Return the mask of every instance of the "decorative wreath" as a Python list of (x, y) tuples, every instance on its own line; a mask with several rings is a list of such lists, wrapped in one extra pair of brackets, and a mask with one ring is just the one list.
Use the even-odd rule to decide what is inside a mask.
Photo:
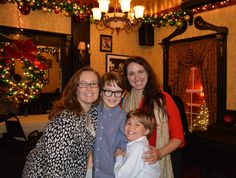
[[(41, 54), (37, 52), (37, 48), (30, 39), (14, 41), (12, 43), (2, 44), (0, 47), (0, 89), (1, 97), (4, 100), (12, 102), (17, 104), (22, 103), (26, 103), (36, 98), (40, 92), (42, 90), (43, 86), (47, 84), (48, 80), (46, 76), (47, 69), (46, 60)], [(23, 74), (19, 74), (15, 72), (15, 61), (22, 63)]]

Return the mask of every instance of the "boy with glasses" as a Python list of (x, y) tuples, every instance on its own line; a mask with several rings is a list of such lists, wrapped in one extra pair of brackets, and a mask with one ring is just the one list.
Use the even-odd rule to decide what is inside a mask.
[(117, 149), (125, 150), (126, 144), (127, 144), (127, 140), (124, 133), (124, 124), (126, 115), (119, 105), (124, 95), (124, 81), (122, 77), (117, 73), (112, 72), (108, 72), (102, 76), (101, 85), (102, 85), (101, 90), (101, 94), (102, 104), (98, 108), (98, 118), (96, 134), (95, 145), (93, 152), (93, 178), (115, 178), (114, 171), (114, 167), (115, 161), (114, 154)]

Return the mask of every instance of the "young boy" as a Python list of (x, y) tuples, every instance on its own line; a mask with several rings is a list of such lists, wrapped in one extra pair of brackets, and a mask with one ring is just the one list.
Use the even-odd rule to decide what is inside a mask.
[(160, 165), (158, 160), (155, 164), (150, 165), (144, 162), (143, 157), (145, 151), (149, 150), (149, 144), (147, 139), (147, 135), (149, 135), (153, 129), (153, 125), (150, 118), (144, 111), (139, 111), (133, 112), (132, 111), (127, 114), (127, 119), (125, 123), (125, 134), (129, 142), (127, 145), (125, 155), (120, 151), (115, 152), (116, 160), (114, 170), (116, 178), (159, 178), (160, 174)]
[(119, 105), (124, 95), (124, 81), (122, 77), (117, 73), (110, 72), (103, 75), (101, 81), (102, 86), (101, 93), (102, 105), (99, 106), (98, 111), (98, 115), (95, 145), (93, 152), (93, 178), (115, 178), (114, 171), (114, 167), (115, 161), (114, 154), (117, 149), (125, 150), (126, 145), (127, 141), (126, 137), (124, 133), (124, 125), (126, 114), (124, 113)]

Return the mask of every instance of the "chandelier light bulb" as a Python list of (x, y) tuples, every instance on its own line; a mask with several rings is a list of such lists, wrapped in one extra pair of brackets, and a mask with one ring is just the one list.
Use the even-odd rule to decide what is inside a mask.
[(119, 3), (120, 3), (122, 12), (126, 13), (124, 12), (130, 12), (130, 6), (131, 0), (120, 0)]
[(98, 8), (93, 8), (91, 9), (93, 14), (93, 19), (96, 20), (101, 20), (101, 12), (99, 8), (97, 7)]
[[(98, 0), (99, 6), (99, 8), (92, 8), (93, 16), (93, 18), (96, 24), (96, 28), (101, 31), (105, 29), (105, 28), (109, 28), (112, 30), (112, 34), (115, 29), (117, 33), (118, 33), (120, 29), (124, 29), (127, 32), (131, 32), (138, 29), (142, 23), (143, 22), (144, 6), (138, 5), (137, 4), (134, 8), (134, 16), (133, 13), (133, 9), (131, 13), (131, 0), (115, 0), (114, 8), (114, 12), (108, 12), (108, 8), (109, 6), (110, 0)], [(118, 3), (120, 3), (120, 6), (122, 13), (119, 10)], [(136, 18), (138, 20), (133, 20)]]
[(145, 7), (140, 5), (136, 5), (138, 6), (134, 6), (133, 10), (134, 8), (135, 18), (143, 18), (144, 11)]
[(110, 2), (109, 0), (98, 0), (99, 6), (100, 11), (103, 13), (107, 13), (108, 11), (108, 9)]

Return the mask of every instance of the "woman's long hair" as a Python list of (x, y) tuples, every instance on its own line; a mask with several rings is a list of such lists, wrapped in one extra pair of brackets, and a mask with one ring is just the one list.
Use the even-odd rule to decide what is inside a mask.
[(86, 71), (89, 71), (94, 72), (97, 76), (99, 84), (99, 89), (100, 87), (100, 77), (98, 73), (95, 70), (88, 66), (86, 66), (77, 71), (71, 78), (67, 84), (61, 95), (61, 97), (57, 100), (53, 102), (53, 105), (51, 113), (49, 115), (49, 119), (51, 119), (55, 116), (57, 115), (64, 110), (67, 109), (77, 114), (84, 112), (84, 111), (80, 103), (77, 99), (76, 90), (77, 92), (77, 85), (80, 79), (81, 74)]
[(148, 75), (148, 80), (146, 85), (143, 91), (144, 98), (143, 109), (147, 112), (151, 114), (151, 116), (154, 116), (154, 103), (156, 103), (158, 107), (164, 110), (165, 110), (164, 105), (165, 107), (165, 97), (161, 90), (161, 86), (157, 80), (155, 75), (150, 65), (144, 58), (137, 56), (131, 56), (125, 61), (124, 66), (124, 71), (126, 87), (127, 91), (131, 91), (132, 87), (129, 82), (128, 80), (127, 73), (127, 68), (129, 64), (133, 62), (138, 64), (142, 66), (146, 71)]

